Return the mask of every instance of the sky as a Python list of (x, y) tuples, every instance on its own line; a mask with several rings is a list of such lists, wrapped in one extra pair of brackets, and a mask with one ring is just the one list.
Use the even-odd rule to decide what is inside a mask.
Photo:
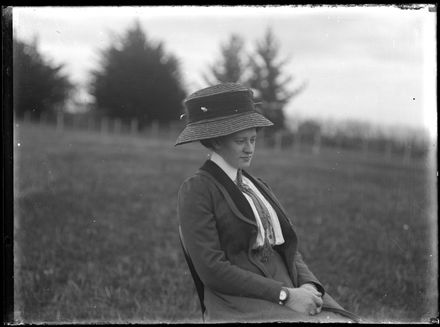
[(245, 41), (245, 49), (251, 53), (269, 26), (280, 45), (279, 59), (290, 58), (284, 73), (295, 77), (288, 87), (293, 89), (305, 81), (308, 87), (285, 107), (287, 117), (310, 118), (325, 120), (355, 120), (388, 126), (406, 126), (414, 128), (426, 128), (432, 136), (437, 134), (436, 89), (436, 12), (430, 12), (427, 5), (419, 9), (401, 9), (394, 6), (250, 6), (143, 6), (69, 7), (13, 7), (13, 32), (16, 37), (29, 41), (37, 36), (39, 49), (43, 55), (54, 63), (65, 65), (65, 70), (75, 82), (83, 86), (82, 98), (90, 99), (86, 87), (92, 69), (97, 67), (100, 56), (100, 50), (106, 48), (114, 37), (121, 35), (138, 20), (150, 40), (163, 42), (166, 51), (179, 59), (186, 89), (190, 93), (206, 85), (201, 77), (219, 57), (221, 44), (226, 42), (233, 33), (240, 35)]

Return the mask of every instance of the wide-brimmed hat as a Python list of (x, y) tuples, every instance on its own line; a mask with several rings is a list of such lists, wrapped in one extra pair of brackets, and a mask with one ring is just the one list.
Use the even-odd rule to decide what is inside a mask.
[(255, 105), (252, 90), (238, 83), (224, 83), (202, 89), (195, 92), (190, 95), (184, 100), (185, 112), (182, 116), (186, 117), (186, 126), (177, 139), (175, 146), (186, 143), (224, 136), (243, 130), (251, 128), (264, 127), (273, 125), (273, 123), (255, 110)]

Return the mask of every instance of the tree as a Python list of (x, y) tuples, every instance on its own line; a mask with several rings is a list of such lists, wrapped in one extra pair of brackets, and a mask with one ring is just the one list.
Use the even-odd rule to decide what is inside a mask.
[(209, 85), (214, 85), (220, 83), (232, 82), (237, 83), (243, 82), (243, 76), (246, 70), (246, 66), (243, 60), (243, 52), (244, 42), (242, 38), (236, 34), (232, 34), (230, 37), (228, 42), (221, 45), (220, 53), (220, 57), (214, 64), (209, 67), (211, 76), (207, 75), (202, 76)]
[(179, 117), (183, 100), (185, 96), (185, 92), (182, 87), (178, 61), (173, 55), (165, 53), (164, 47), (161, 42), (155, 43), (147, 39), (137, 20), (133, 27), (128, 29), (124, 35), (117, 37), (115, 42), (101, 52), (102, 56), (100, 68), (92, 72), (92, 81), (90, 87), (91, 94), (94, 95), (96, 107), (108, 116), (123, 119), (137, 118), (141, 128), (153, 120), (164, 122), (174, 120)]
[(279, 49), (279, 45), (274, 36), (271, 29), (268, 28), (262, 40), (256, 44), (256, 52), (249, 57), (249, 66), (252, 74), (249, 78), (248, 83), (250, 87), (257, 91), (256, 98), (262, 102), (261, 111), (275, 124), (274, 129), (283, 129), (285, 126), (284, 122), (285, 118), (283, 110), (284, 106), (295, 96), (302, 92), (305, 87), (305, 83), (292, 91), (287, 88), (288, 83), (292, 81), (293, 77), (284, 75), (283, 72), (284, 65), (288, 62), (288, 59), (282, 60), (278, 60)]
[(311, 119), (308, 119), (299, 124), (297, 134), (301, 136), (303, 140), (312, 141), (316, 138), (316, 136), (321, 134), (321, 127), (319, 123), (318, 122)]
[(15, 38), (13, 40), (13, 96), (14, 110), (18, 118), (23, 117), (24, 112), (29, 111), (33, 116), (37, 116), (44, 112), (53, 112), (58, 105), (62, 105), (70, 95), (74, 88), (68, 77), (62, 73), (63, 65), (55, 65), (51, 63), (41, 55), (38, 49), (36, 37), (30, 44)]

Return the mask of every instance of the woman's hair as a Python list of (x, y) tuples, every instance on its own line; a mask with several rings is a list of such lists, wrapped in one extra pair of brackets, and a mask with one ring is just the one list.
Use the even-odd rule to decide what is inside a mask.
[[(211, 150), (215, 150), (214, 146), (214, 142), (218, 142), (222, 137), (215, 137), (217, 138), (204, 139), (200, 140), (200, 143), (205, 147)], [(256, 127), (256, 132), (258, 133), (261, 128), (263, 127)]]
[(217, 140), (220, 138), (212, 138), (208, 139), (204, 139), (200, 140), (200, 143), (205, 147), (211, 150), (215, 150), (214, 145), (213, 145), (215, 140)]

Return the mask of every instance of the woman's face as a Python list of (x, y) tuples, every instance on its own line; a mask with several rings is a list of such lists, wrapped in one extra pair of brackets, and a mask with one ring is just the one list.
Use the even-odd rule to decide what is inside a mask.
[(218, 142), (215, 147), (215, 151), (227, 162), (233, 167), (238, 169), (242, 168), (246, 168), (250, 166), (253, 154), (254, 154), (257, 133), (255, 127), (250, 129), (244, 130), (221, 138)]

